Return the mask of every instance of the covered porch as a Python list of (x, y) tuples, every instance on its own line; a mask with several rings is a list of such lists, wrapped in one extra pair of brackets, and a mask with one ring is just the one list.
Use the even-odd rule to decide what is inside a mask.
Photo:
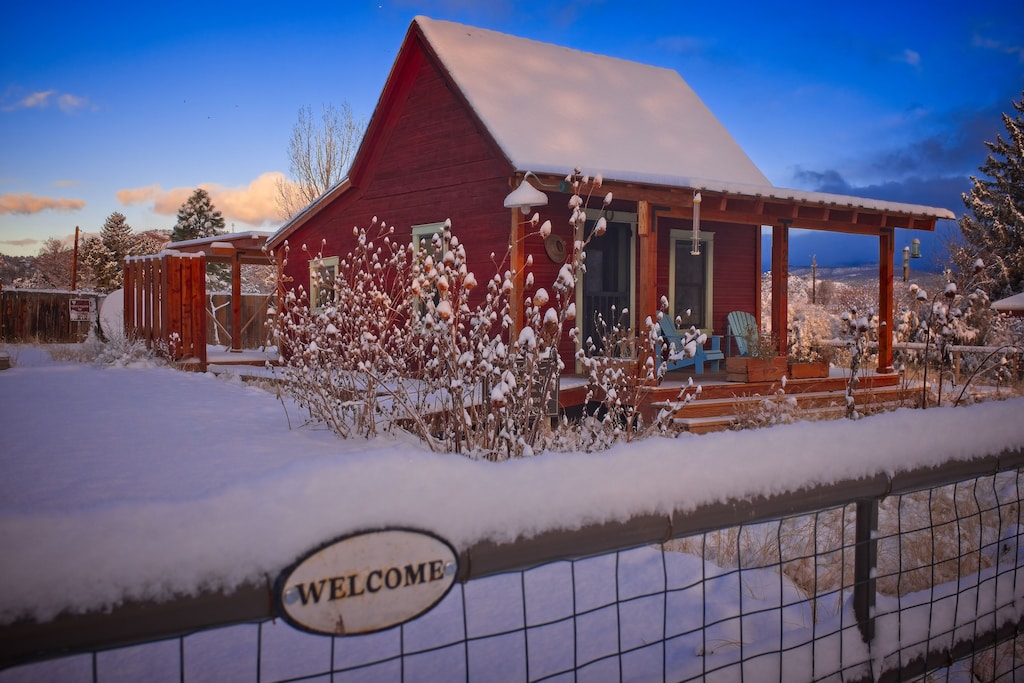
[[(779, 358), (787, 355), (787, 327), (790, 230), (801, 229), (868, 236), (877, 239), (879, 335), (876, 373), (887, 374), (893, 370), (892, 326), (896, 244), (896, 230), (934, 231), (938, 219), (955, 219), (951, 211), (931, 207), (780, 188), (693, 180), (689, 186), (677, 187), (605, 179), (599, 193), (612, 192), (614, 199), (609, 225), (620, 224), (624, 227), (617, 251), (629, 254), (619, 260), (630, 269), (610, 279), (606, 272), (596, 277), (618, 283), (618, 298), (603, 296), (630, 310), (630, 324), (635, 330), (648, 317), (655, 319), (665, 300), (673, 319), (683, 313), (683, 326), (693, 325), (710, 336), (725, 338), (728, 314), (738, 310), (749, 314), (757, 321), (762, 321), (761, 298), (762, 229), (770, 229), (771, 291), (768, 332), (773, 332)], [(524, 244), (525, 225), (515, 204), (505, 203), (512, 210), (512, 262), (518, 272), (525, 272), (528, 258), (539, 260)], [(587, 285), (593, 266), (590, 259), (578, 294), (580, 338), (585, 340), (587, 319), (593, 313), (582, 293), (599, 287)], [(522, 187), (530, 174), (543, 187), (556, 188), (565, 176), (528, 173), (513, 177), (510, 186)], [(575, 348), (559, 347), (567, 368), (571, 368)], [(726, 358), (737, 351), (723, 339), (715, 339)], [(535, 207), (547, 204), (547, 193), (536, 192), (530, 200)], [(551, 204), (557, 207), (567, 196), (562, 189)], [(597, 267), (606, 270), (608, 258), (603, 258)], [(522, 289), (512, 299), (522, 301)]]

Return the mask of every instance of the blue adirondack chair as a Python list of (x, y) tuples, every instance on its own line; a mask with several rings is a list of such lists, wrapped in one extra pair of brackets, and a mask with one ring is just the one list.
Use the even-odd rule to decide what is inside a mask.
[[(712, 349), (704, 349), (708, 337), (693, 327), (686, 331), (682, 331), (676, 328), (670, 316), (665, 315), (660, 319), (661, 336), (668, 348), (665, 370), (670, 371), (693, 366), (695, 374), (702, 374), (706, 363), (710, 364), (713, 372), (719, 371), (720, 361), (725, 357), (718, 347), (719, 337), (711, 337)], [(660, 345), (656, 357), (658, 363), (662, 363), (663, 355)]]
[(739, 356), (745, 356), (749, 354), (748, 342), (756, 341), (758, 334), (758, 328), (756, 320), (751, 314), (744, 311), (733, 311), (727, 315), (727, 332), (726, 351), (732, 356), (732, 345), (730, 339), (735, 341), (737, 351)]

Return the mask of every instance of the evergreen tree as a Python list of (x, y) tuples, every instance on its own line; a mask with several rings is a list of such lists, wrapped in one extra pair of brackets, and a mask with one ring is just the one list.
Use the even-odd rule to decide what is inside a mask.
[(1007, 140), (997, 134), (995, 142), (985, 142), (990, 154), (979, 169), (985, 177), (971, 177), (972, 187), (970, 193), (962, 195), (967, 211), (959, 221), (963, 243), (954, 247), (952, 253), (954, 263), (963, 271), (970, 272), (973, 263), (980, 258), (986, 271), (987, 281), (983, 287), (993, 299), (997, 299), (1024, 290), (1024, 92), (1021, 101), (1011, 103), (1017, 114), (1014, 118), (1004, 113), (1002, 117), (1007, 133)]
[(197, 188), (189, 198), (178, 210), (177, 221), (170, 238), (174, 242), (185, 241), (222, 234), (225, 230), (225, 221), (220, 211), (215, 209), (208, 193), (201, 188)]
[(125, 257), (136, 254), (136, 238), (124, 215), (115, 211), (106, 219), (99, 236), (93, 236), (86, 239), (81, 250), (81, 261), (92, 273), (96, 288), (101, 291), (112, 291), (122, 286), (123, 276), (123, 265)]

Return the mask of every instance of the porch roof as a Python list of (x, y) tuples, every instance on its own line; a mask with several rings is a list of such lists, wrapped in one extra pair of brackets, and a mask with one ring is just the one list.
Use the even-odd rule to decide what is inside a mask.
[(247, 231), (245, 232), (224, 234), (170, 243), (165, 246), (165, 250), (194, 254), (204, 254), (208, 262), (221, 263), (231, 263), (237, 253), (239, 263), (262, 265), (270, 264), (269, 258), (263, 249), (268, 240), (275, 233), (267, 231)]

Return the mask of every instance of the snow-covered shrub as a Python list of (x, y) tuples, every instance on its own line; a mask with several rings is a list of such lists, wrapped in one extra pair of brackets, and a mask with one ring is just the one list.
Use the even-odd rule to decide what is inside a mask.
[(103, 338), (98, 335), (94, 326), (90, 331), (85, 341), (81, 343), (55, 346), (50, 349), (50, 355), (56, 360), (65, 360), (77, 362), (90, 362), (99, 365), (119, 367), (149, 367), (166, 364), (170, 354), (162, 353), (158, 345), (151, 349), (145, 342), (127, 336), (121, 331)]
[(752, 429), (772, 426), (794, 422), (801, 418), (801, 412), (795, 396), (785, 394), (785, 376), (781, 386), (775, 389), (769, 394), (763, 396), (755, 395), (746, 400), (736, 402), (734, 406), (734, 413), (735, 419), (730, 426), (734, 430)]
[(877, 362), (877, 355), (875, 351), (879, 330), (879, 323), (877, 314), (870, 310), (867, 314), (859, 314), (855, 307), (843, 313), (841, 318), (844, 324), (843, 334), (849, 340), (846, 350), (849, 354), (849, 375), (845, 395), (847, 417), (851, 419), (857, 419), (862, 416), (857, 409), (854, 392), (859, 383), (859, 374), (864, 366), (872, 362)]
[[(336, 269), (321, 268), (325, 244), (314, 254), (302, 247), (320, 280), (313, 285), (325, 296), (315, 303), (301, 286), (285, 292), (271, 317), (287, 387), (313, 420), (324, 423), (342, 437), (370, 436), (396, 429), (410, 430), (434, 450), (492, 459), (530, 455), (553, 440), (545, 410), (562, 367), (556, 349), (566, 330), (576, 342), (575, 286), (585, 271), (586, 245), (605, 234), (604, 218), (599, 218), (588, 236), (584, 232), (586, 199), (601, 186), (600, 178), (590, 179), (577, 171), (566, 178), (572, 187), (573, 249), (548, 288), (536, 285), (528, 257), (524, 273), (510, 270), (511, 245), (503, 255), (490, 254), (496, 272), (482, 283), (468, 268), (467, 250), (449, 225), (418, 245), (396, 237), (394, 229), (375, 219), (370, 229), (354, 229), (355, 247), (339, 258)], [(517, 278), (523, 282), (523, 325), (513, 339), (512, 298)], [(524, 239), (545, 238), (552, 228), (536, 214), (526, 222), (528, 233)], [(620, 385), (636, 384), (632, 377), (618, 376), (596, 380), (605, 397)], [(623, 432), (613, 420), (603, 422), (616, 439)], [(282, 269), (287, 263), (291, 247), (286, 243), (279, 258)], [(562, 421), (560, 431), (585, 429)], [(613, 199), (609, 192), (602, 201), (605, 208)]]
[(791, 304), (788, 309), (788, 325), (787, 354), (790, 360), (798, 362), (819, 362), (827, 359), (829, 354), (821, 343), (834, 337), (833, 328), (836, 319), (822, 307), (811, 303)]
[[(919, 366), (922, 380), (921, 405), (926, 408), (932, 400), (938, 405), (942, 404), (945, 383), (948, 379), (950, 399), (957, 403), (972, 396), (966, 392), (973, 381), (982, 377), (991, 377), (998, 386), (1011, 382), (1012, 354), (1020, 343), (990, 307), (990, 300), (981, 285), (985, 270), (982, 262), (977, 260), (972, 273), (955, 273), (946, 270), (946, 282), (940, 291), (930, 297), (926, 290), (912, 283), (908, 292), (913, 301), (902, 304), (896, 320), (896, 340), (924, 343), (923, 349), (915, 349), (901, 353), (902, 360)], [(993, 351), (971, 354), (957, 354), (954, 347), (959, 345), (992, 347)], [(932, 387), (929, 382), (929, 374), (933, 369), (937, 380)], [(957, 388), (958, 377), (966, 378)]]

